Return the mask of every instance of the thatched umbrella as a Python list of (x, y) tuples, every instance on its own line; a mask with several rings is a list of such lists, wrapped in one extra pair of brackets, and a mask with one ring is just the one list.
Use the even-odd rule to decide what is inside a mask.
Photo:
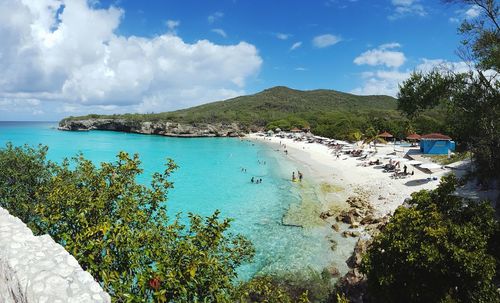
[(385, 139), (389, 138), (393, 138), (394, 136), (386, 131), (385, 131), (377, 136)]
[(415, 133), (413, 134), (411, 134), (406, 137), (406, 139), (411, 140), (420, 140), (421, 138), (421, 136)]

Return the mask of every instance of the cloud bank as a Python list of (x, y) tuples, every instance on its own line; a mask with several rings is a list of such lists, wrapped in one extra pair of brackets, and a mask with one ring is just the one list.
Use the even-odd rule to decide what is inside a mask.
[(358, 65), (371, 66), (377, 69), (361, 72), (362, 85), (352, 90), (351, 93), (362, 95), (383, 95), (396, 96), (399, 90), (399, 84), (409, 78), (412, 71), (420, 71), (426, 73), (436, 69), (451, 71), (457, 73), (469, 72), (469, 65), (465, 62), (452, 62), (441, 59), (429, 59), (423, 58), (419, 59), (418, 64), (413, 68), (403, 68), (406, 58), (403, 52), (391, 50), (402, 46), (397, 43), (388, 43), (371, 50), (366, 51), (354, 59), (354, 63)]
[(167, 21), (167, 32), (152, 38), (119, 36), (116, 32), (124, 15), (124, 10), (112, 6), (106, 9), (93, 8), (86, 0), (5, 0), (0, 2), (0, 76), (0, 102), (4, 111), (10, 106), (26, 104), (39, 113), (48, 102), (59, 102), (59, 111), (77, 114), (85, 110), (96, 109), (103, 111), (164, 111), (198, 104), (203, 102), (235, 96), (244, 92), (245, 82), (259, 73), (262, 61), (255, 46), (245, 42), (232, 45), (218, 45), (204, 39), (191, 44), (184, 41), (174, 33), (181, 22), (172, 20)]

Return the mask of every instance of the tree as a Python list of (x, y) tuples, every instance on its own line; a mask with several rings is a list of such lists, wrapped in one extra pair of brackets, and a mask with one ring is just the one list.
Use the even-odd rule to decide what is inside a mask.
[(494, 211), (487, 201), (475, 202), (455, 195), (456, 180), (454, 176), (447, 176), (436, 190), (413, 193), (407, 207), (399, 207), (390, 221), (375, 239), (362, 264), (362, 271), (368, 275), (368, 290), (375, 302), (500, 302), (500, 297), (493, 283), (497, 261), (489, 249), (499, 226), (494, 216)]
[(0, 206), (9, 210), (13, 215), (21, 217), (36, 234), (49, 234), (75, 257), (83, 268), (91, 273), (116, 302), (232, 302), (233, 284), (237, 276), (236, 269), (239, 265), (250, 260), (254, 253), (251, 243), (241, 236), (229, 234), (230, 220), (220, 219), (218, 211), (206, 218), (189, 213), (189, 224), (183, 225), (179, 215), (172, 218), (167, 215), (167, 192), (173, 185), (168, 179), (177, 166), (169, 159), (163, 172), (154, 174), (150, 186), (139, 185), (135, 179), (142, 172), (138, 155), (132, 157), (121, 151), (114, 163), (102, 163), (99, 168), (81, 155), (70, 161), (66, 160), (60, 165), (46, 161), (47, 148), (14, 147), (8, 144), (5, 149), (0, 149)]
[(500, 149), (500, 77), (498, 73), (500, 64), (500, 29), (498, 25), (499, 7), (495, 0), (464, 0), (460, 1), (446, 1), (475, 5), (482, 13), (473, 21), (464, 21), (459, 29), (465, 38), (459, 51), (462, 59), (471, 66), (470, 72), (457, 74), (446, 70), (434, 70), (427, 74), (416, 72), (400, 86), (400, 90), (398, 94), (398, 108), (412, 119), (416, 120), (421, 112), (443, 108), (447, 111), (446, 120), (450, 133), (462, 148), (471, 149), (480, 177), (483, 181), (493, 177), (500, 177), (500, 153), (496, 152)]

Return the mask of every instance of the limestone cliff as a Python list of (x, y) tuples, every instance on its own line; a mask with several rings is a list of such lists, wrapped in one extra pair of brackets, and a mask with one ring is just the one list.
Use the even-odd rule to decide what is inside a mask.
[(244, 134), (246, 130), (236, 123), (212, 123), (214, 124), (202, 123), (190, 124), (184, 123), (157, 121), (159, 122), (144, 122), (122, 119), (86, 119), (84, 120), (64, 120), (59, 123), (59, 130), (76, 131), (102, 130), (126, 132), (144, 134), (153, 134), (174, 137), (236, 137)]

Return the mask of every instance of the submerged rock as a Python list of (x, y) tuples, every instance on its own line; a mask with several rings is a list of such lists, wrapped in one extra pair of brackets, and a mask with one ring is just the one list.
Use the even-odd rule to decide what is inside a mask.
[(327, 270), (330, 275), (335, 278), (340, 276), (340, 272), (336, 266), (332, 265), (328, 267), (327, 266)]
[(331, 228), (337, 232), (341, 231), (340, 230), (340, 228), (339, 224), (335, 223), (331, 225)]
[(358, 231), (347, 230), (342, 233), (342, 236), (347, 238), (348, 237), (358, 237), (360, 236), (360, 232)]

